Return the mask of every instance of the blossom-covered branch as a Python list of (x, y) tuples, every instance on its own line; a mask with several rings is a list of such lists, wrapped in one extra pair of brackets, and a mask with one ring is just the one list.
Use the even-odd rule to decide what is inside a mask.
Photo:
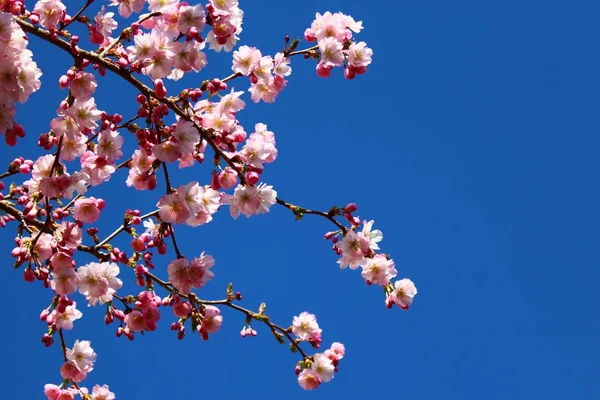
[[(74, 65), (58, 79), (59, 87), (68, 91), (47, 131), (39, 135), (38, 146), (47, 152), (35, 161), (17, 157), (9, 164), (7, 172), (0, 175), (0, 226), (17, 223), (16, 245), (12, 252), (15, 268), (23, 267), (25, 281), (41, 281), (54, 295), (40, 317), (49, 326), (41, 341), (50, 347), (58, 333), (65, 362), (60, 369), (62, 385), (46, 385), (45, 395), (51, 400), (63, 400), (78, 395), (86, 399), (115, 399), (107, 386), (95, 386), (91, 392), (79, 385), (93, 369), (96, 355), (88, 341), (78, 341), (68, 348), (62, 331), (71, 330), (82, 314), (76, 307), (75, 294), (79, 293), (89, 305), (106, 304), (105, 323), (118, 323), (117, 334), (134, 340), (135, 332), (155, 331), (165, 307), (171, 307), (176, 319), (170, 326), (182, 340), (187, 326), (206, 340), (220, 329), (223, 318), (217, 305), (240, 312), (246, 319), (240, 336), (256, 336), (252, 321), (263, 323), (280, 343), (286, 343), (302, 357), (295, 368), (301, 387), (311, 390), (332, 379), (346, 348), (337, 342), (324, 352), (311, 355), (301, 345), (304, 341), (319, 349), (322, 332), (313, 314), (301, 312), (287, 328), (271, 321), (263, 302), (256, 313), (237, 304), (243, 297), (229, 286), (224, 300), (206, 300), (194, 293), (212, 279), (215, 259), (204, 252), (188, 260), (175, 237), (178, 225), (197, 227), (211, 222), (220, 208), (228, 206), (232, 218), (267, 213), (275, 203), (291, 210), (298, 221), (307, 214), (321, 216), (335, 225), (335, 230), (325, 234), (339, 258), (340, 268), (361, 269), (365, 283), (383, 286), (386, 307), (409, 308), (417, 291), (410, 279), (392, 280), (398, 275), (391, 256), (378, 252), (383, 233), (373, 228), (373, 221), (359, 219), (354, 202), (319, 212), (282, 200), (272, 186), (260, 181), (265, 168), (279, 157), (274, 134), (264, 123), (256, 123), (249, 135), (236, 117), (245, 107), (244, 92), (229, 86), (246, 78), (251, 101), (273, 103), (288, 83), (293, 55), (316, 61), (316, 75), (327, 78), (336, 67), (342, 67), (347, 80), (366, 73), (373, 51), (353, 36), (362, 30), (362, 23), (342, 13), (320, 13), (303, 35), (310, 46), (298, 51), (300, 40), (286, 37), (282, 51), (269, 57), (254, 47), (239, 45), (243, 14), (237, 0), (211, 0), (203, 7), (173, 0), (112, 0), (122, 18), (147, 11), (113, 38), (118, 23), (113, 12), (106, 12), (104, 5), (93, 17), (87, 16), (95, 1), (87, 0), (72, 18), (60, 0), (38, 0), (31, 11), (19, 0), (0, 0), (0, 47), (1, 75), (10, 78), (0, 81), (0, 131), (10, 147), (26, 135), (24, 127), (15, 122), (15, 102), (23, 102), (40, 87), (41, 72), (28, 49), (25, 31), (72, 56)], [(157, 199), (157, 210), (142, 215), (137, 209), (126, 209), (121, 223), (102, 240), (94, 224), (101, 219), (107, 201), (88, 195), (113, 178), (119, 170), (127, 170), (126, 185), (140, 191), (152, 192), (163, 178), (167, 192)], [(137, 115), (123, 123), (123, 116), (100, 110), (93, 96), (100, 79), (108, 70), (137, 89)], [(200, 72), (208, 63), (205, 46), (217, 52), (232, 52), (232, 75), (207, 80), (174, 96), (167, 96), (169, 81), (177, 81), (192, 72)], [(190, 168), (203, 163), (208, 156), (213, 164), (203, 182), (178, 182), (173, 167)], [(134, 281), (143, 291), (124, 296), (120, 266), (134, 270)], [(136, 149), (123, 162), (125, 137), (118, 130), (125, 129), (135, 137)], [(89, 43), (98, 47), (95, 51), (82, 49), (80, 37), (66, 28), (87, 30)], [(176, 259), (159, 263), (167, 268), (155, 268), (156, 257), (165, 255), (170, 241)], [(124, 251), (113, 244), (124, 232), (132, 239)], [(26, 175), (27, 180), (7, 187), (1, 179)], [(93, 256), (97, 261), (78, 266), (79, 252)], [(168, 273), (168, 279), (160, 279), (160, 271)], [(161, 299), (155, 289), (167, 292)]]

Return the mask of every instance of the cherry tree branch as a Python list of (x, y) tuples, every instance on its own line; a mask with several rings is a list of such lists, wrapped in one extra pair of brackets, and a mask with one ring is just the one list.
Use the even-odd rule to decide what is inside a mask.
[[(98, 244), (93, 249), (97, 249), (101, 248), (113, 239), (120, 233), (130, 226), (130, 224), (128, 221), (124, 221), (124, 223)], [(146, 214), (139, 217), (141, 221), (142, 220), (149, 218), (153, 216), (158, 215), (158, 210), (154, 211)]]
[[(157, 98), (153, 89), (152, 89), (133, 76), (132, 72), (123, 68), (119, 65), (94, 53), (79, 49), (76, 54), (72, 54), (72, 46), (67, 42), (59, 38), (53, 38), (51, 34), (47, 31), (37, 27), (21, 19), (15, 18), (15, 21), (26, 31), (58, 47), (67, 52), (76, 58), (84, 58), (118, 75), (131, 84), (143, 94), (149, 97), (155, 98), (160, 102), (164, 104), (177, 115), (181, 118), (187, 121), (192, 122), (194, 126), (211, 147), (215, 153), (237, 172), (241, 182), (245, 183), (244, 175), (235, 164), (218, 146), (214, 141), (209, 133), (182, 109), (177, 105), (173, 98)], [(340, 229), (344, 232), (348, 229), (331, 216), (324, 212), (310, 210), (295, 206), (278, 197), (276, 202), (293, 211), (295, 207), (305, 213), (322, 216), (331, 221)], [(314, 50), (315, 46), (311, 48), (290, 53), (289, 55), (296, 55), (305, 53)], [(224, 79), (230, 80), (235, 78), (239, 74), (234, 74)]]

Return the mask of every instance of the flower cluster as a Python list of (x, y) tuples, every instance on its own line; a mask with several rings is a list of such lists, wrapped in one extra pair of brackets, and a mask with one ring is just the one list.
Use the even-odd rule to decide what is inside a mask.
[[(304, 389), (309, 390), (316, 389), (321, 383), (328, 382), (332, 379), (337, 369), (339, 362), (343, 357), (345, 353), (345, 349), (342, 344), (337, 342), (332, 344), (331, 348), (322, 353), (316, 353), (310, 358), (306, 358), (298, 363), (296, 370), (299, 385)], [(309, 341), (315, 349), (320, 347), (322, 330), (319, 327), (315, 315), (303, 311), (300, 315), (293, 318), (292, 329), (292, 333), (301, 341)]]
[(356, 74), (364, 74), (368, 65), (370, 64), (373, 51), (367, 47), (365, 42), (360, 42), (356, 43), (352, 41), (352, 32), (359, 33), (362, 29), (362, 22), (357, 22), (350, 16), (340, 13), (335, 13), (327, 12), (322, 15), (317, 13), (316, 18), (311, 25), (305, 32), (305, 37), (308, 42), (317, 42), (320, 55), (320, 61), (316, 67), (318, 75), (322, 77), (329, 77), (333, 68), (337, 66), (344, 66), (344, 73), (347, 79), (353, 79)]
[(325, 238), (333, 240), (334, 244), (333, 248), (336, 253), (342, 256), (338, 261), (341, 269), (349, 268), (353, 269), (362, 268), (362, 276), (368, 285), (376, 284), (384, 287), (386, 294), (385, 304), (390, 309), (394, 303), (403, 309), (408, 309), (412, 303), (414, 296), (418, 293), (413, 281), (407, 278), (397, 281), (392, 285), (391, 280), (397, 276), (397, 272), (394, 261), (384, 254), (378, 254), (374, 251), (380, 249), (378, 243), (384, 238), (381, 230), (373, 230), (374, 221), (363, 221), (363, 229), (359, 232), (354, 230), (360, 223), (358, 219), (352, 216), (352, 212), (356, 211), (356, 205), (350, 204), (344, 208), (344, 215), (352, 224), (352, 229), (347, 230), (339, 242), (340, 231), (327, 233)]
[[(89, 341), (82, 341), (76, 340), (72, 348), (65, 351), (66, 362), (60, 367), (60, 372), (63, 379), (68, 382), (79, 383), (85, 379), (88, 373), (92, 371), (97, 357)], [(67, 387), (63, 387), (64, 383), (59, 386), (52, 384), (46, 384), (44, 388), (44, 394), (48, 400), (73, 400), (78, 394), (87, 399), (96, 400), (115, 400), (115, 395), (109, 389), (107, 385), (100, 386), (95, 385), (90, 396), (87, 388), (79, 386)]]
[(214, 266), (215, 261), (213, 257), (203, 252), (199, 258), (195, 258), (190, 262), (185, 258), (179, 258), (169, 263), (168, 268), (169, 280), (178, 291), (183, 294), (189, 294), (193, 288), (200, 288), (205, 285), (207, 281), (211, 280), (214, 276), (213, 272), (209, 270)]
[[(164, 79), (177, 80), (189, 72), (207, 67), (206, 44), (215, 51), (233, 51), (238, 42), (244, 16), (237, 0), (210, 0), (205, 7), (177, 0), (109, 0), (123, 18), (142, 12), (147, 4), (148, 12), (116, 35), (115, 13), (102, 8), (94, 15), (86, 15), (90, 0), (71, 18), (61, 0), (38, 0), (30, 13), (20, 0), (1, 1), (0, 24), (0, 131), (10, 146), (25, 132), (14, 120), (15, 102), (24, 102), (40, 85), (40, 73), (28, 48), (24, 31), (71, 52), (76, 62), (58, 81), (59, 87), (69, 91), (50, 123), (50, 131), (39, 135), (38, 146), (49, 153), (34, 161), (16, 158), (0, 179), (17, 174), (28, 176), (21, 185), (9, 185), (7, 194), (0, 192), (1, 226), (15, 220), (20, 224), (12, 253), (16, 268), (25, 264), (24, 279), (29, 282), (36, 279), (54, 292), (51, 302), (39, 315), (48, 328), (41, 341), (49, 347), (58, 335), (65, 361), (61, 368), (62, 385), (47, 384), (44, 393), (49, 400), (71, 400), (77, 395), (87, 400), (111, 400), (116, 397), (107, 386), (94, 386), (91, 392), (80, 384), (93, 369), (97, 357), (88, 340), (77, 341), (68, 350), (62, 331), (71, 330), (82, 315), (71, 295), (79, 291), (89, 305), (105, 304), (105, 324), (118, 323), (116, 334), (133, 340), (136, 332), (156, 331), (161, 317), (161, 307), (171, 307), (176, 320), (170, 326), (180, 340), (184, 338), (187, 325), (205, 341), (222, 327), (223, 317), (217, 305), (242, 312), (245, 317), (241, 337), (258, 335), (253, 322), (266, 324), (279, 343), (288, 342), (302, 357), (296, 368), (299, 386), (309, 391), (332, 379), (345, 352), (343, 344), (335, 342), (327, 350), (308, 356), (305, 347), (321, 348), (322, 331), (314, 315), (304, 311), (294, 318), (289, 329), (273, 323), (263, 302), (256, 313), (233, 303), (243, 299), (229, 284), (224, 300), (201, 300), (194, 292), (213, 278), (214, 257), (203, 253), (190, 261), (181, 254), (175, 238), (175, 225), (197, 226), (209, 223), (222, 205), (229, 205), (232, 218), (266, 213), (277, 203), (292, 211), (298, 220), (305, 214), (321, 215), (339, 228), (325, 236), (333, 242), (341, 268), (361, 269), (365, 283), (384, 287), (387, 307), (409, 308), (418, 290), (408, 278), (391, 283), (398, 274), (394, 260), (379, 251), (382, 232), (373, 228), (374, 221), (362, 221), (351, 214), (358, 208), (353, 204), (323, 212), (305, 209), (280, 199), (273, 187), (261, 182), (264, 168), (278, 158), (275, 136), (264, 123), (257, 123), (248, 135), (237, 116), (245, 107), (244, 92), (228, 86), (232, 80), (246, 76), (250, 82), (249, 95), (253, 102), (274, 102), (291, 74), (291, 56), (318, 59), (317, 73), (326, 78), (334, 67), (343, 67), (348, 80), (365, 73), (374, 52), (363, 42), (355, 42), (353, 34), (362, 31), (362, 23), (340, 13), (319, 14), (304, 35), (314, 46), (297, 51), (299, 41), (286, 38), (283, 50), (273, 56), (264, 55), (257, 47), (241, 46), (232, 54), (232, 74), (223, 79), (213, 78), (168, 97)], [(104, 199), (83, 195), (111, 179), (119, 169), (128, 169), (126, 185), (137, 190), (155, 190), (162, 175), (167, 192), (158, 199), (156, 209), (142, 216), (139, 210), (127, 210), (119, 227), (102, 240), (95, 225), (106, 205)], [(137, 114), (127, 121), (98, 109), (94, 97), (98, 84), (92, 68), (102, 77), (110, 70), (137, 88)], [(206, 156), (213, 161), (204, 182), (175, 183), (167, 169), (176, 163), (181, 170), (204, 162)], [(155, 276), (154, 254), (165, 255), (172, 240), (176, 258), (167, 264), (168, 281)], [(134, 270), (135, 282), (142, 290), (139, 294), (123, 295), (119, 264)], [(81, 24), (88, 30), (90, 43), (100, 46), (94, 51), (82, 52), (74, 29)], [(118, 236), (129, 235), (130, 255), (111, 242)], [(82, 252), (99, 260), (78, 267), (74, 257)], [(133, 135), (135, 148), (126, 147), (122, 129)], [(94, 244), (83, 244), (83, 228), (86, 233)], [(151, 84), (143, 83), (139, 73), (151, 77)], [(168, 292), (161, 300), (154, 289)], [(347, 227), (337, 218), (343, 216), (351, 224)], [(144, 233), (136, 232), (143, 219)], [(0, 191), (8, 187), (0, 180)]]
[(157, 327), (157, 323), (160, 318), (160, 312), (159, 307), (161, 304), (161, 299), (157, 295), (150, 291), (142, 291), (137, 297), (135, 304), (135, 309), (125, 315), (124, 321), (128, 329), (133, 332), (144, 331), (154, 331)]
[(207, 11), (209, 15), (209, 19), (212, 29), (207, 35), (206, 40), (210, 45), (210, 48), (218, 52), (222, 50), (231, 51), (239, 39), (239, 35), (242, 30), (243, 11), (238, 7), (239, 3), (238, 0), (211, 0), (207, 6)]
[(32, 58), (33, 54), (27, 47), (28, 41), (22, 29), (14, 20), (11, 14), (4, 12), (0, 12), (0, 134), (5, 133), (5, 140), (8, 145), (15, 146), (18, 137), (24, 137), (24, 130), (20, 125), (14, 124), (15, 108), (15, 103), (19, 102), (24, 103), (32, 93), (38, 90), (41, 86), (40, 79), (42, 73)]
[[(193, 71), (198, 72), (207, 65), (206, 55), (201, 51), (206, 46), (200, 34), (206, 23), (205, 13), (201, 5), (192, 6), (176, 1), (149, 1), (149, 10), (161, 14), (144, 20), (140, 26), (151, 31), (145, 34), (139, 27), (134, 32), (133, 40), (134, 44), (123, 51), (119, 50), (120, 63), (124, 66), (130, 65), (132, 70), (141, 72), (155, 79), (166, 77), (173, 80), (178, 80), (187, 72)], [(175, 39), (181, 35), (186, 36), (188, 40), (181, 42)], [(119, 9), (122, 15), (121, 9), (122, 3)]]
[(274, 102), (279, 92), (283, 90), (287, 83), (285, 77), (291, 74), (290, 60), (282, 53), (277, 53), (273, 59), (271, 56), (262, 56), (262, 53), (256, 47), (242, 46), (233, 53), (233, 61), (232, 70), (238, 74), (249, 77), (251, 84), (250, 91), (252, 100), (255, 102), (263, 101), (269, 103)]
[(216, 213), (220, 207), (221, 203), (221, 194), (209, 186), (200, 186), (197, 182), (193, 181), (176, 189), (174, 193), (169, 194), (162, 196), (157, 205), (159, 209), (159, 216), (164, 222), (178, 224), (186, 224), (194, 227), (208, 223), (212, 220), (212, 215)]

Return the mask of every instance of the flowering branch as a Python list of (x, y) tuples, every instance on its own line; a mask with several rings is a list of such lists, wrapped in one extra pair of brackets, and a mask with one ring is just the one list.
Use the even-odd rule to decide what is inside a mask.
[[(161, 309), (171, 307), (177, 319), (171, 326), (182, 340), (187, 325), (205, 341), (220, 329), (223, 319), (217, 306), (226, 306), (246, 316), (241, 337), (257, 335), (251, 324), (254, 320), (265, 324), (280, 344), (290, 342), (290, 348), (302, 356), (296, 367), (299, 385), (310, 390), (332, 379), (345, 352), (344, 346), (336, 342), (323, 352), (309, 355), (300, 343), (307, 342), (320, 349), (322, 331), (314, 315), (304, 311), (294, 318), (289, 328), (273, 323), (265, 313), (266, 306), (263, 302), (256, 312), (238, 305), (242, 295), (229, 285), (225, 300), (201, 300), (194, 292), (213, 278), (214, 258), (204, 252), (190, 260), (182, 255), (175, 236), (175, 225), (199, 226), (211, 222), (216, 211), (227, 205), (232, 218), (267, 213), (275, 203), (292, 211), (298, 221), (308, 214), (328, 219), (337, 229), (324, 235), (337, 255), (340, 268), (362, 269), (361, 274), (368, 285), (381, 285), (384, 290), (386, 307), (396, 304), (405, 309), (411, 305), (417, 290), (408, 278), (391, 283), (397, 275), (394, 262), (387, 254), (377, 253), (383, 233), (372, 228), (374, 221), (361, 220), (356, 216), (357, 206), (353, 203), (323, 211), (308, 209), (280, 199), (273, 187), (259, 181), (266, 165), (278, 158), (275, 135), (259, 122), (248, 135), (236, 117), (245, 106), (241, 91), (226, 93), (228, 82), (247, 76), (251, 100), (272, 103), (287, 84), (292, 55), (317, 61), (316, 73), (327, 78), (334, 67), (342, 67), (347, 80), (366, 73), (373, 51), (353, 38), (363, 24), (342, 13), (319, 14), (303, 36), (315, 45), (296, 51), (300, 40), (286, 37), (282, 52), (266, 57), (255, 47), (241, 46), (233, 52), (232, 73), (222, 79), (205, 80), (197, 87), (184, 90), (176, 96), (168, 96), (164, 79), (178, 80), (189, 71), (199, 72), (206, 64), (205, 45), (217, 51), (232, 51), (239, 40), (243, 15), (236, 0), (210, 0), (206, 7), (184, 3), (148, 1), (148, 11), (112, 40), (112, 32), (118, 27), (113, 14), (102, 9), (92, 19), (83, 14), (94, 1), (90, 0), (70, 19), (61, 0), (38, 0), (30, 13), (20, 0), (8, 0), (0, 8), (0, 49), (0, 61), (14, 64), (19, 81), (8, 91), (9, 99), (0, 98), (0, 130), (9, 146), (25, 135), (23, 127), (14, 122), (14, 106), (39, 88), (39, 68), (30, 58), (24, 31), (69, 53), (75, 63), (59, 80), (59, 87), (70, 90), (50, 123), (50, 132), (39, 135), (38, 146), (47, 151), (57, 150), (34, 161), (16, 157), (0, 179), (19, 173), (32, 176), (20, 185), (11, 185), (7, 196), (0, 192), (0, 227), (15, 219), (19, 221), (14, 249), (15, 269), (23, 265), (25, 281), (38, 280), (55, 293), (52, 301), (39, 317), (49, 325), (42, 341), (49, 347), (58, 331), (64, 358), (61, 386), (46, 384), (45, 393), (49, 400), (72, 399), (77, 392), (85, 399), (115, 399), (107, 386), (95, 386), (91, 394), (79, 385), (93, 369), (96, 356), (88, 341), (77, 341), (68, 349), (63, 334), (82, 315), (72, 297), (78, 291), (90, 305), (106, 304), (105, 324), (118, 323), (117, 334), (133, 340), (136, 332), (154, 331), (161, 316)], [(163, 175), (167, 193), (160, 197), (156, 210), (141, 216), (139, 210), (126, 210), (122, 224), (101, 241), (94, 223), (100, 219), (106, 201), (88, 195), (87, 190), (107, 182), (118, 169), (128, 169), (127, 185), (138, 190), (155, 190), (159, 174)], [(94, 74), (85, 71), (91, 64), (101, 77), (109, 70), (139, 90), (137, 115), (123, 124), (121, 114), (110, 115), (98, 109), (93, 97), (98, 83)], [(181, 169), (205, 162), (207, 149), (213, 152), (210, 185), (194, 181), (180, 185), (174, 183), (167, 164), (178, 162)], [(120, 266), (134, 270), (136, 284), (143, 289), (138, 295), (116, 294), (121, 289)], [(88, 29), (90, 42), (99, 46), (95, 52), (79, 48), (79, 38), (64, 29), (76, 20)], [(176, 257), (167, 264), (168, 279), (160, 279), (154, 271), (154, 256), (167, 254), (168, 235)], [(127, 128), (135, 137), (138, 146), (131, 156), (119, 164), (124, 150), (120, 128)], [(140, 0), (118, 2), (121, 17), (142, 12), (147, 2)], [(133, 237), (125, 251), (113, 244), (122, 231)], [(77, 252), (90, 254), (99, 261), (77, 266)], [(66, 163), (79, 159), (81, 170), (69, 174)], [(94, 244), (83, 244), (83, 227)], [(154, 287), (165, 289), (167, 297), (159, 298)], [(152, 84), (147, 86), (138, 75), (151, 76)], [(134, 230), (144, 220), (144, 232)], [(132, 122), (144, 118), (143, 128)], [(166, 119), (169, 114), (177, 118), (172, 124)], [(202, 32), (207, 26), (211, 28), (204, 37)], [(0, 180), (0, 191), (6, 188)]]

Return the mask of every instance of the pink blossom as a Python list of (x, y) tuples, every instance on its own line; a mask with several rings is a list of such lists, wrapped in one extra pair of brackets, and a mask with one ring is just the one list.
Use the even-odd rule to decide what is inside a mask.
[(135, 332), (137, 331), (141, 331), (145, 330), (145, 321), (144, 316), (142, 311), (138, 310), (134, 310), (125, 316), (125, 322), (130, 330)]
[(176, 139), (179, 144), (179, 147), (182, 154), (190, 154), (195, 151), (195, 147), (199, 144), (200, 138), (200, 134), (191, 122), (180, 119), (172, 133), (172, 136)]
[(116, 170), (116, 168), (113, 161), (104, 156), (95, 155), (92, 151), (86, 151), (81, 158), (82, 173), (86, 175), (86, 180), (89, 185), (96, 186), (108, 181)]
[(165, 162), (171, 163), (176, 161), (182, 155), (182, 151), (181, 146), (177, 141), (173, 140), (167, 140), (157, 145), (153, 146), (152, 151), (153, 155), (159, 160)]
[(102, 36), (105, 41), (109, 39), (113, 31), (117, 28), (118, 24), (114, 19), (114, 12), (105, 12), (105, 8), (103, 5), (101, 9), (94, 18), (93, 30)]
[(344, 357), (345, 353), (345, 346), (341, 343), (337, 342), (333, 342), (329, 350), (335, 357), (336, 360), (340, 360)]
[(125, 18), (127, 18), (133, 13), (131, 12), (139, 13), (142, 11), (145, 4), (145, 0), (111, 0), (110, 6), (114, 6), (118, 5), (119, 6), (118, 10), (120, 15)]
[(274, 60), (273, 73), (279, 75), (288, 76), (292, 73), (291, 68), (289, 65), (291, 61), (288, 57), (285, 57), (283, 53), (280, 52), (275, 55)]
[(173, 309), (174, 315), (180, 318), (184, 318), (188, 317), (189, 314), (192, 309), (191, 303), (183, 301), (178, 301), (173, 305)]
[(94, 75), (90, 73), (79, 71), (75, 75), (70, 82), (70, 90), (73, 97), (85, 99), (91, 97), (94, 93), (96, 89), (97, 85)]
[(56, 385), (52, 384), (46, 384), (44, 387), (44, 393), (48, 400), (56, 400), (59, 395), (61, 391), (60, 387)]
[(259, 81), (255, 84), (252, 84), (249, 90), (252, 99), (256, 104), (261, 100), (267, 103), (273, 103), (278, 94), (280, 90), (275, 86), (275, 81), (272, 77), (267, 81)]
[(301, 387), (306, 390), (313, 390), (317, 388), (321, 383), (320, 377), (317, 372), (309, 368), (305, 368), (298, 376), (298, 382)]
[(230, 212), (233, 218), (237, 218), (242, 213), (249, 217), (254, 214), (265, 213), (269, 211), (270, 206), (276, 202), (276, 197), (277, 193), (272, 188), (272, 186), (267, 186), (264, 184), (257, 186), (251, 186), (239, 185), (237, 186), (231, 199), (230, 208)]
[(260, 60), (262, 56), (261, 52), (257, 48), (244, 45), (239, 48), (238, 50), (233, 52), (233, 64), (232, 68), (233, 72), (241, 74), (247, 76), (251, 73), (254, 67)]
[(79, 367), (79, 369), (87, 373), (91, 372), (93, 369), (93, 364), (96, 360), (96, 354), (91, 347), (91, 341), (82, 341), (76, 340), (71, 350), (67, 348), (66, 355), (67, 360), (72, 361)]
[(177, 0), (148, 0), (149, 7), (149, 11), (154, 12), (161, 11), (168, 7), (177, 3)]
[(384, 255), (378, 254), (372, 258), (368, 258), (366, 262), (362, 267), (362, 276), (369, 284), (373, 283), (379, 285), (384, 286), (390, 283), (390, 280), (397, 275), (394, 262), (393, 260), (388, 260)]
[(55, 233), (59, 245), (68, 249), (74, 249), (81, 244), (82, 236), (82, 232), (80, 227), (75, 223), (67, 221), (63, 221)]
[(81, 311), (77, 310), (75, 301), (72, 305), (67, 306), (63, 313), (58, 313), (56, 307), (48, 317), (48, 323), (56, 325), (57, 329), (71, 330), (73, 327), (73, 322), (78, 319), (80, 319), (83, 315)]
[(199, 288), (205, 285), (207, 281), (213, 278), (214, 274), (209, 270), (214, 264), (214, 257), (207, 255), (203, 252), (199, 258), (194, 258), (191, 263), (185, 258), (180, 258), (169, 263), (168, 267), (169, 281), (174, 285), (177, 290), (183, 294), (190, 294), (192, 287)]
[(322, 330), (320, 329), (316, 319), (315, 315), (311, 314), (307, 312), (303, 312), (298, 316), (294, 316), (292, 324), (293, 326), (292, 331), (295, 336), (304, 341), (312, 341), (313, 339), (320, 338)]
[(333, 377), (335, 371), (335, 367), (331, 359), (323, 354), (319, 353), (313, 356), (313, 363), (311, 369), (315, 371), (318, 375), (322, 383), (323, 382), (329, 382)]
[(97, 263), (93, 262), (77, 268), (77, 274), (80, 280), (79, 292), (83, 294), (91, 305), (95, 305), (98, 301), (102, 304), (112, 300), (114, 294), (122, 285), (122, 281), (116, 277), (119, 273), (119, 267), (114, 263), (108, 262)]
[[(237, 0), (223, 0), (224, 7), (214, 7), (212, 13), (213, 17), (213, 28), (208, 34), (205, 41), (210, 44), (210, 48), (218, 52), (222, 50), (231, 51), (239, 39), (239, 35), (242, 31), (242, 22), (243, 14), (242, 10), (237, 7)], [(213, 7), (216, 1), (211, 1)], [(219, 2), (222, 0), (216, 0)]]
[(51, 287), (57, 294), (62, 295), (67, 295), (76, 292), (78, 288), (80, 281), (78, 276), (75, 270), (72, 266), (64, 266), (66, 267), (56, 268), (52, 270), (52, 279), (50, 283)]
[(231, 188), (237, 184), (237, 172), (229, 166), (222, 170), (218, 177), (218, 181), (220, 186), (225, 189)]
[(356, 43), (352, 43), (346, 51), (349, 64), (354, 67), (366, 67), (371, 63), (371, 59), (373, 52), (369, 47), (367, 47), (365, 42), (360, 42)]
[(241, 110), (245, 107), (245, 102), (241, 99), (241, 95), (245, 92), (241, 91), (235, 92), (233, 88), (230, 93), (223, 96), (220, 101), (218, 105), (219, 110), (221, 113), (225, 113), (229, 114), (237, 112)]
[(109, 388), (106, 384), (102, 386), (96, 385), (93, 387), (91, 400), (115, 400), (115, 394), (112, 392), (110, 392)]
[(329, 37), (319, 41), (319, 49), (321, 53), (322, 58), (322, 62), (328, 65), (339, 66), (343, 64), (344, 59), (344, 55), (342, 51), (343, 45), (337, 39), (332, 37)]
[(363, 221), (363, 226), (362, 233), (369, 242), (369, 247), (373, 250), (379, 250), (379, 247), (377, 243), (383, 240), (383, 233), (379, 230), (372, 230), (372, 227), (375, 221), (367, 221)]
[(159, 216), (164, 222), (171, 223), (179, 224), (183, 223), (190, 217), (190, 213), (182, 201), (181, 197), (176, 193), (171, 194), (163, 195), (157, 204), (157, 206), (159, 209)]
[(66, 6), (59, 0), (39, 0), (35, 5), (33, 12), (37, 14), (40, 18), (40, 24), (49, 30), (54, 29), (59, 22), (62, 21), (65, 15)]
[(93, 197), (87, 198), (81, 198), (75, 201), (74, 210), (73, 214), (76, 219), (84, 223), (90, 224), (94, 222), (99, 218), (100, 214), (99, 201)]
[(96, 147), (96, 151), (97, 155), (105, 157), (110, 160), (115, 160), (121, 158), (123, 154), (121, 148), (123, 144), (123, 138), (118, 132), (108, 128), (103, 130), (99, 133), (98, 140), (98, 146)]
[(87, 373), (80, 368), (76, 362), (71, 360), (72, 361), (67, 361), (61, 366), (60, 370), (61, 376), (65, 379), (73, 380), (75, 382), (81, 382), (87, 377)]
[(76, 134), (74, 137), (68, 134), (63, 136), (62, 147), (60, 154), (60, 159), (67, 161), (73, 161), (75, 158), (80, 157), (86, 152), (87, 148), (87, 141), (86, 137), (80, 134)]
[(69, 267), (74, 267), (74, 262), (72, 257), (70, 254), (63, 251), (58, 251), (53, 254), (50, 258), (50, 262), (53, 268), (57, 269)]
[(204, 29), (205, 23), (205, 14), (202, 5), (198, 4), (194, 6), (186, 5), (182, 5), (179, 9), (178, 30), (182, 33), (187, 33), (191, 27), (195, 27), (199, 33)]
[(365, 263), (366, 261), (364, 257), (370, 251), (369, 246), (369, 242), (365, 236), (360, 232), (356, 233), (352, 230), (348, 230), (344, 236), (340, 244), (340, 247), (342, 251), (342, 258), (337, 262), (340, 264), (340, 268), (344, 269), (349, 266), (352, 269), (356, 269)]
[(221, 327), (223, 321), (223, 317), (220, 313), (220, 311), (217, 307), (210, 305), (206, 305), (205, 310), (204, 317), (202, 325), (207, 333), (216, 333)]
[(41, 233), (39, 236), (37, 241), (34, 247), (33, 252), (36, 256), (39, 262), (44, 261), (50, 257), (53, 252), (53, 248), (57, 247), (56, 246), (56, 242), (53, 236), (47, 233)]
[(65, 114), (73, 118), (79, 127), (93, 130), (98, 127), (96, 121), (100, 120), (102, 113), (96, 106), (93, 96), (88, 98), (76, 98), (72, 106), (66, 110)]
[(414, 297), (417, 293), (417, 289), (413, 282), (409, 278), (405, 278), (395, 282), (393, 291), (390, 295), (393, 301), (401, 308), (406, 310), (411, 306), (414, 299)]

